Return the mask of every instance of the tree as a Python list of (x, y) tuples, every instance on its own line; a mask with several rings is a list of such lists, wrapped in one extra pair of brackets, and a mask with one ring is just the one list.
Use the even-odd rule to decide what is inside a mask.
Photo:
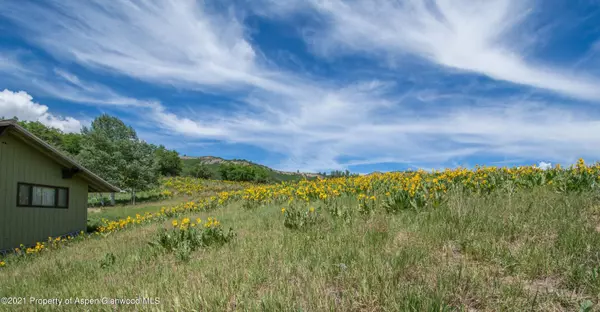
[(342, 177), (350, 177), (359, 176), (359, 174), (354, 174), (350, 172), (350, 171), (346, 169), (345, 171), (338, 170), (334, 170), (332, 171), (328, 174), (324, 172), (321, 174), (325, 177), (331, 178)]
[(85, 138), (82, 143), (80, 152), (78, 155), (78, 159), (81, 164), (110, 183), (120, 187), (119, 167), (121, 156), (118, 150), (118, 146), (116, 142), (110, 140), (99, 132), (97, 132), (93, 130), (86, 131)]
[(266, 169), (258, 166), (250, 165), (223, 164), (219, 166), (219, 172), (223, 180), (236, 181), (244, 181), (261, 183), (265, 183), (269, 181), (269, 175)]
[(81, 134), (77, 133), (67, 133), (63, 135), (62, 140), (62, 148), (68, 153), (75, 156), (79, 154), (81, 150), (83, 136)]
[(155, 156), (157, 163), (158, 168), (158, 172), (163, 176), (177, 176), (181, 175), (183, 168), (183, 162), (179, 155), (178, 151), (172, 151), (168, 150), (161, 144), (155, 151)]
[(63, 135), (62, 131), (56, 128), (48, 127), (40, 122), (38, 121), (19, 121), (18, 124), (36, 136), (55, 147), (62, 148), (62, 139)]
[(80, 153), (82, 136), (80, 133), (64, 133), (59, 129), (47, 126), (38, 121), (19, 121), (18, 124), (33, 134), (56, 148), (73, 156), (75, 156)]
[(122, 140), (117, 143), (118, 154), (120, 154), (118, 169), (119, 181), (120, 187), (130, 191), (132, 195), (132, 202), (135, 206), (135, 197), (136, 191), (141, 191), (149, 189), (158, 183), (158, 165), (154, 157), (155, 147), (145, 142), (137, 140)]
[(121, 155), (119, 152), (119, 143), (123, 141), (137, 141), (137, 135), (131, 127), (128, 127), (118, 118), (103, 114), (95, 119), (92, 123), (90, 128), (84, 127), (82, 131), (84, 138), (81, 143), (81, 151), (78, 158), (82, 164), (109, 182), (120, 187), (119, 168), (118, 164), (121, 159)]
[(206, 165), (201, 163), (196, 163), (198, 164), (193, 165), (189, 171), (188, 174), (193, 177), (203, 179), (209, 179), (213, 178), (213, 174)]
[(136, 140), (138, 139), (137, 135), (135, 131), (132, 127), (125, 125), (125, 123), (116, 117), (110, 116), (107, 114), (103, 114), (95, 119), (92, 123), (90, 129), (84, 127), (82, 132), (85, 134), (92, 132), (98, 135), (102, 136), (111, 141), (115, 142), (123, 140)]
[(90, 128), (83, 128), (84, 137), (81, 144), (81, 151), (78, 156), (82, 164), (106, 180), (122, 189), (130, 191), (132, 195), (132, 200), (135, 204), (135, 192), (147, 189), (158, 181), (157, 166), (154, 156), (155, 148), (151, 145), (139, 140), (134, 130), (117, 118), (106, 115), (102, 115), (94, 120)]
[(266, 169), (258, 167), (253, 167), (253, 171), (252, 169), (254, 175), (253, 180), (253, 182), (260, 183), (266, 183), (270, 181), (269, 175)]

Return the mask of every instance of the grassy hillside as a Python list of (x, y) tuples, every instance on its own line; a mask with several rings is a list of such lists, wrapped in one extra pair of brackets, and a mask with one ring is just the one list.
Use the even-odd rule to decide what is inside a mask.
[[(353, 213), (349, 222), (327, 216), (327, 212), (317, 208), (319, 222), (303, 231), (286, 228), (279, 206), (271, 205), (258, 210), (245, 210), (237, 203), (220, 210), (187, 215), (192, 219), (215, 217), (227, 228), (232, 226), (239, 235), (234, 241), (220, 248), (214, 247), (192, 253), (190, 261), (183, 262), (174, 254), (159, 252), (148, 245), (161, 228), (172, 228), (170, 220), (116, 233), (104, 239), (86, 241), (0, 270), (0, 277), (3, 281), (0, 297), (19, 295), (51, 298), (72, 297), (100, 298), (107, 297), (130, 298), (140, 296), (161, 298), (160, 304), (134, 307), (140, 310), (147, 310), (258, 311), (461, 311), (574, 311), (587, 302), (597, 303), (599, 280), (591, 273), (598, 268), (597, 252), (600, 248), (600, 238), (589, 218), (598, 215), (587, 195), (563, 197), (553, 192), (541, 190), (521, 193), (508, 201), (505, 195), (499, 194), (489, 197), (453, 195), (448, 203), (438, 209), (420, 212), (410, 211), (390, 216), (379, 213), (370, 217)], [(40, 306), (30, 305), (21, 308), (33, 311)], [(14, 307), (0, 306), (7, 311)], [(80, 306), (65, 309), (80, 310)], [(97, 309), (110, 307), (91, 306)]]
[[(154, 213), (108, 223), (99, 234), (55, 245), (49, 244), (25, 254), (8, 256), (0, 270), (0, 297), (53, 298), (159, 298), (158, 305), (134, 305), (117, 307), (109, 305), (67, 306), (59, 310), (76, 311), (85, 308), (94, 310), (181, 311), (597, 311), (600, 298), (600, 165), (585, 167), (582, 163), (565, 170), (481, 168), (471, 171), (464, 169), (431, 174), (423, 172), (397, 173), (301, 182), (297, 184), (245, 186), (246, 190), (224, 192)], [(19, 310), (37, 311), (43, 307), (36, 303), (18, 306)], [(0, 305), (0, 310), (13, 311), (15, 306)], [(194, 188), (181, 184), (183, 189)]]
[(208, 169), (213, 175), (215, 179), (220, 179), (218, 169), (221, 164), (235, 164), (249, 166), (257, 166), (266, 169), (272, 181), (276, 182), (293, 181), (298, 181), (304, 179), (313, 179), (319, 175), (311, 173), (299, 173), (278, 171), (263, 165), (258, 164), (245, 160), (238, 159), (228, 160), (218, 157), (209, 156), (199, 157), (195, 157), (183, 156), (182, 158), (184, 165), (184, 173), (188, 171), (193, 165), (200, 163), (206, 165)]

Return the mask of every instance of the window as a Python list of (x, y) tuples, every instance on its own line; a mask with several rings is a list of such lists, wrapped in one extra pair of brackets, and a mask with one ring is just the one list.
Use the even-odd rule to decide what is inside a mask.
[(56, 208), (68, 208), (68, 188), (38, 185), (22, 183), (18, 183), (18, 188), (17, 205), (21, 207), (33, 207)]
[(64, 188), (59, 188), (58, 191), (57, 202), (57, 206), (60, 207), (67, 207), (68, 205), (68, 189)]

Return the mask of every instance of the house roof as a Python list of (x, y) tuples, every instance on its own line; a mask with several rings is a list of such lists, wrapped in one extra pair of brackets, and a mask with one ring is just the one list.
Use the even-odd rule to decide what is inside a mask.
[(18, 124), (17, 120), (13, 119), (7, 120), (0, 120), (0, 134), (9, 129), (19, 138), (42, 153), (56, 161), (68, 171), (72, 173), (76, 173), (82, 178), (90, 184), (88, 188), (90, 192), (118, 192), (122, 191), (118, 187), (114, 186), (81, 165), (66, 155), (33, 134)]

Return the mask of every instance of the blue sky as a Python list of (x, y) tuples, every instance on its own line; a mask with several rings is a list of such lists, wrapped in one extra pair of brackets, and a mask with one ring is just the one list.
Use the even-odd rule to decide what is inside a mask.
[(194, 1), (190, 0), (124, 1), (23, 1), (4, 1), (0, 8), (0, 115), (42, 122), (69, 132), (78, 130), (103, 112), (117, 116), (135, 128), (143, 139), (194, 156), (212, 155), (228, 158), (244, 158), (282, 170), (323, 171), (346, 169), (357, 172), (484, 165), (526, 165), (542, 162), (569, 164), (581, 156), (589, 162), (600, 161), (600, 2), (596, 0), (393, 0), (270, 0)]

